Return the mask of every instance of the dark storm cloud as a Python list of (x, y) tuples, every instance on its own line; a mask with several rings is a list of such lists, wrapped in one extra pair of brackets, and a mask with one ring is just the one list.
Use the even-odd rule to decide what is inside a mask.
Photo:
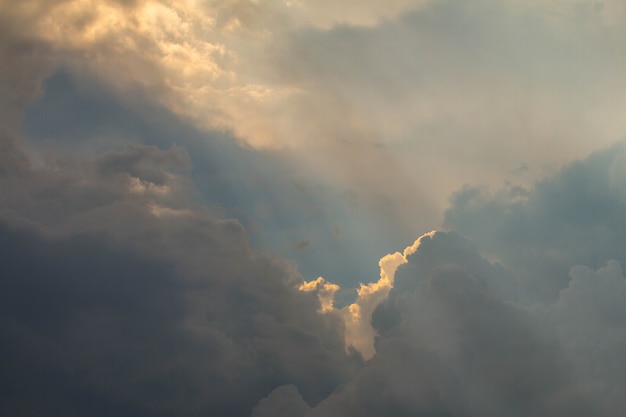
[(287, 385), (279, 387), (275, 390), (266, 398), (261, 401), (255, 408), (251, 417), (274, 417), (279, 416), (304, 417), (310, 411), (310, 407), (302, 398), (296, 387), (292, 385)]
[(113, 229), (130, 230), (128, 226), (122, 223), (135, 213), (140, 216), (140, 212), (150, 205), (165, 205), (171, 208), (186, 207), (192, 198), (192, 184), (186, 175), (190, 168), (188, 154), (181, 147), (173, 147), (166, 151), (151, 146), (129, 145), (122, 151), (106, 153), (92, 159), (63, 155), (50, 155), (45, 166), (27, 167), (0, 179), (0, 189), (5, 197), (0, 206), (0, 214), (14, 222), (37, 224), (60, 233)]
[[(450, 373), (440, 393), (451, 410), (462, 415), (538, 415), (551, 415), (572, 412), (582, 405), (571, 394), (567, 367), (557, 341), (539, 325), (532, 312), (513, 301), (518, 285), (513, 275), (497, 264), (491, 264), (481, 257), (475, 246), (458, 235), (439, 233), (429, 239), (423, 240), (419, 250), (408, 258), (408, 264), (402, 265), (396, 274), (396, 281), (388, 301), (373, 313), (373, 323), (381, 333), (380, 345), (396, 338), (405, 339), (410, 345), (434, 353)], [(376, 320), (384, 312), (396, 320)], [(563, 397), (568, 399), (564, 404), (559, 404)]]
[(595, 271), (585, 266), (575, 266), (570, 273), (571, 281), (566, 289), (561, 291), (558, 303), (554, 306), (553, 313), (554, 321), (558, 323), (559, 335), (564, 344), (568, 358), (573, 365), (575, 375), (579, 378), (581, 389), (600, 399), (605, 408), (612, 411), (610, 415), (622, 415), (626, 409), (626, 382), (623, 377), (626, 373), (626, 363), (622, 360), (626, 344), (626, 280), (619, 263), (613, 260), (608, 262), (606, 266)]
[[(439, 233), (426, 238), (396, 273), (393, 289), (371, 318), (378, 333), (375, 356), (354, 373), (360, 362), (344, 353), (343, 325), (334, 314), (319, 315), (320, 304), (313, 294), (296, 290), (303, 281), (290, 263), (255, 253), (248, 247), (244, 229), (235, 220), (218, 220), (194, 204), (190, 156), (179, 146), (164, 150), (152, 146), (134, 145), (93, 157), (51, 159), (45, 167), (22, 169), (3, 179), (3, 225), (1, 231), (4, 260), (1, 332), (7, 396), (2, 407), (12, 414), (168, 415), (345, 416), (422, 415), (436, 417), (459, 416), (620, 416), (624, 409), (620, 368), (607, 365), (620, 362), (626, 325), (623, 307), (625, 281), (616, 261), (597, 271), (582, 267), (568, 269), (555, 305), (528, 303), (545, 299), (512, 262), (492, 263), (480, 255), (480, 235), (475, 244), (456, 233)], [(566, 168), (531, 190), (506, 191), (513, 202), (523, 206), (534, 193), (576, 203), (623, 201), (620, 146)], [(578, 245), (563, 246), (560, 240), (539, 241), (544, 247), (542, 262), (550, 262), (556, 247), (576, 261)], [(588, 210), (578, 208), (566, 218), (572, 231)], [(507, 210), (497, 206), (485, 216), (502, 225), (496, 214)], [(535, 213), (555, 206), (537, 203)], [(588, 198), (579, 200), (572, 194), (582, 190)], [(516, 241), (501, 239), (504, 246)]]
[[(1, 38), (2, 68), (0, 188), (2, 192), (0, 240), (2, 248), (0, 342), (2, 413), (9, 415), (249, 415), (254, 404), (278, 386), (295, 382), (307, 400), (315, 404), (349, 376), (354, 362), (344, 354), (342, 327), (338, 321), (318, 315), (319, 303), (315, 296), (297, 290), (302, 280), (291, 264), (251, 253), (241, 226), (235, 221), (218, 221), (202, 209), (190, 209), (194, 194), (189, 173), (191, 166), (188, 152), (167, 142), (162, 149), (152, 146), (132, 145), (96, 156), (79, 156), (61, 152), (47, 154), (45, 165), (31, 163), (17, 131), (24, 107), (39, 94), (40, 82), (51, 70), (47, 47), (27, 38), (16, 25), (2, 25), (3, 31), (14, 31)], [(130, 117), (110, 102), (95, 101), (89, 106), (72, 100), (53, 103), (42, 114), (48, 125), (32, 130), (44, 139), (76, 144), (95, 136), (135, 130), (133, 137), (152, 133), (140, 117)], [(68, 114), (90, 116), (85, 120), (67, 119)]]
[[(303, 416), (377, 416), (390, 415), (463, 416), (621, 416), (626, 411), (623, 354), (626, 344), (626, 281), (620, 264), (624, 263), (625, 186), (626, 148), (624, 141), (569, 165), (527, 189), (510, 186), (492, 195), (478, 188), (466, 187), (454, 196), (445, 217), (446, 226), (470, 236), (472, 241), (453, 231), (422, 236), (415, 252), (398, 269), (389, 295), (374, 311), (370, 321), (378, 333), (375, 343), (376, 352), (353, 379), (308, 412), (300, 411)], [(287, 395), (277, 390), (256, 408), (260, 416), (266, 407), (280, 417), (279, 399), (285, 397), (289, 404), (298, 404), (293, 389)]]
[[(619, 394), (625, 386), (615, 378), (619, 371), (592, 367), (599, 353), (607, 354), (606, 363), (619, 362), (618, 346), (623, 345), (624, 317), (619, 301), (583, 320), (588, 324), (581, 326), (581, 314), (597, 309), (602, 302), (588, 289), (598, 277), (599, 293), (606, 295), (609, 288), (617, 291), (616, 299), (623, 301), (626, 282), (615, 263), (597, 272), (585, 268), (572, 270), (573, 283), (556, 305), (531, 305), (511, 300), (510, 289), (518, 284), (511, 272), (484, 259), (473, 244), (457, 233), (439, 233), (422, 238), (421, 245), (397, 271), (394, 289), (373, 314), (373, 324), (379, 332), (375, 356), (365, 364), (353, 379), (306, 413), (300, 407), (298, 416), (476, 416), (615, 416), (623, 414), (624, 404)], [(265, 409), (274, 411), (273, 416), (281, 416), (280, 399), (294, 406), (299, 403), (293, 389), (288, 392), (276, 391), (256, 407), (257, 415), (264, 416)], [(589, 339), (591, 335), (608, 340), (595, 347)], [(618, 321), (607, 321), (609, 314)], [(587, 373), (595, 368), (592, 378)]]
[[(409, 234), (426, 209), (421, 191), (444, 193), (453, 169), (466, 180), (506, 171), (524, 161), (551, 161), (567, 147), (550, 141), (540, 158), (514, 151), (573, 131), (569, 145), (605, 123), (600, 142), (617, 130), (611, 118), (623, 104), (615, 56), (622, 25), (611, 31), (589, 13), (590, 4), (579, 6), (577, 18), (547, 19), (533, 8), (517, 10), (515, 3), (438, 1), (383, 23), (379, 19), (405, 9), (403, 0), (375, 7), (353, 21), (375, 26), (333, 26), (332, 15), (295, 32), (249, 35), (277, 20), (251, 16), (249, 10), (273, 10), (271, 1), (259, 5), (111, 0), (101, 3), (60, 1), (0, 2), (0, 396), (0, 414), (32, 416), (332, 416), (525, 417), (579, 416), (622, 417), (625, 413), (626, 285), (620, 263), (624, 266), (626, 165), (623, 144), (574, 164), (530, 189), (509, 188), (494, 195), (469, 187), (454, 195), (444, 224), (461, 232), (427, 234), (397, 272), (389, 295), (378, 307), (370, 319), (377, 333), (374, 356), (364, 364), (354, 350), (345, 351), (345, 325), (330, 297), (342, 290), (321, 278), (306, 286), (294, 263), (253, 250), (245, 227), (258, 220), (297, 253), (293, 244), (307, 235), (317, 250), (300, 251), (310, 260), (309, 270), (326, 275), (329, 269), (369, 279), (366, 253), (382, 255), (385, 237), (362, 208), (415, 196), (389, 228)], [(306, 145), (319, 138), (321, 152), (251, 151), (234, 143)], [(337, 219), (337, 199), (347, 188), (355, 203)], [(216, 218), (209, 208), (242, 213), (242, 221)], [(229, 9), (217, 25), (226, 32), (214, 34), (212, 12)], [(489, 171), (486, 162), (507, 160), (505, 170)], [(380, 282), (362, 290), (376, 292), (393, 281)], [(203, 132), (189, 124), (236, 133)], [(507, 134), (518, 139), (501, 147)], [(342, 186), (330, 187), (342, 175)]]
[(75, 414), (109, 415), (111, 410), (121, 415), (187, 415), (210, 414), (247, 415), (256, 401), (282, 383), (296, 383), (309, 402), (316, 403), (350, 375), (351, 362), (344, 352), (341, 323), (318, 315), (319, 303), (314, 295), (301, 292), (296, 287), (303, 281), (288, 263), (251, 254), (244, 242), (243, 231), (235, 221), (217, 221), (200, 214), (182, 219), (128, 225), (134, 231), (123, 236), (133, 241), (126, 245), (111, 242), (106, 236), (91, 235), (54, 239), (3, 226), (1, 231), (3, 260), (2, 325), (3, 410), (12, 414), (39, 415)]
[(623, 266), (626, 262), (626, 142), (620, 142), (609, 148), (594, 153), (586, 159), (569, 164), (557, 174), (539, 182), (529, 190), (514, 187), (504, 188), (493, 195), (475, 187), (468, 187), (458, 192), (452, 197), (451, 204), (445, 215), (445, 225), (473, 238), (486, 254), (500, 260), (523, 276), (536, 295), (551, 299), (558, 297), (558, 292), (566, 287), (569, 281), (569, 271), (572, 266), (582, 264), (597, 269), (611, 259), (619, 260)]
[(247, 416), (258, 401), (280, 385), (295, 384), (308, 402), (315, 404), (348, 379), (360, 360), (345, 353), (342, 323), (335, 316), (319, 315), (320, 304), (315, 294), (297, 290), (303, 281), (293, 264), (268, 256), (255, 254), (248, 245), (245, 230), (236, 220), (217, 220), (205, 209), (195, 206), (188, 153), (178, 146), (165, 151), (153, 146), (132, 145), (94, 157), (51, 157), (45, 166), (17, 169), (0, 179), (2, 194), (0, 240), (2, 255), (2, 280), (0, 326), (2, 377), (2, 412), (14, 415), (222, 415)]

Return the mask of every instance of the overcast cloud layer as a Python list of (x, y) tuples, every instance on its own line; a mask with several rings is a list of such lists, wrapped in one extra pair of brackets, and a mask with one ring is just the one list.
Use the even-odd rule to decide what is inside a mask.
[(336, 1), (0, 0), (0, 414), (27, 416), (249, 416), (253, 417), (372, 416), (486, 417), (491, 416), (579, 416), (620, 417), (626, 414), (626, 281), (622, 267), (626, 264), (626, 8), (622, 1), (530, 1), (450, 0)]

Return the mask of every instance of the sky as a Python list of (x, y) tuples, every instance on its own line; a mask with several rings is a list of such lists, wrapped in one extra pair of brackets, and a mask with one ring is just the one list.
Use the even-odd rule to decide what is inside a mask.
[(342, 0), (0, 0), (0, 381), (1, 415), (38, 416), (428, 417), (575, 416), (622, 417), (626, 412), (626, 185), (626, 4), (620, 0)]

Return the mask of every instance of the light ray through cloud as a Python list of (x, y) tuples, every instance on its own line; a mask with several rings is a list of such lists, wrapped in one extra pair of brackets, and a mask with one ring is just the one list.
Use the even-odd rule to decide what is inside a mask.
[(99, 416), (368, 417), (397, 416), (462, 417), (509, 416), (623, 417), (626, 413), (623, 352), (626, 348), (626, 167), (626, 4), (620, 0), (386, 0), (180, 0), (0, 0), (0, 367), (0, 414), (27, 416)]

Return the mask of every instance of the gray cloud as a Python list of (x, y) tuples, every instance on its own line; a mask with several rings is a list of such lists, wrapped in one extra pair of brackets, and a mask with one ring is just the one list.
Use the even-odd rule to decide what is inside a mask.
[[(398, 338), (416, 349), (424, 350), (436, 356), (451, 374), (442, 378), (445, 384), (438, 389), (452, 415), (564, 415), (584, 406), (573, 394), (566, 364), (558, 343), (539, 323), (539, 318), (521, 304), (513, 301), (517, 284), (514, 276), (500, 265), (488, 263), (469, 242), (457, 235), (439, 233), (430, 239), (424, 240), (416, 253), (408, 257), (408, 263), (399, 267), (389, 300), (373, 313), (373, 323), (382, 335), (378, 344)], [(560, 404), (563, 397), (568, 398)]]
[[(294, 382), (312, 403), (319, 401), (350, 375), (352, 366), (344, 351), (341, 323), (317, 315), (319, 303), (315, 297), (298, 291), (299, 276), (283, 262), (250, 254), (241, 245), (241, 229), (236, 223), (194, 219), (177, 225), (176, 233), (159, 230), (158, 224), (145, 238), (159, 241), (146, 254), (109, 244), (101, 237), (85, 236), (49, 241), (33, 234), (2, 228), (3, 269), (2, 324), (1, 328), (4, 396), (2, 409), (24, 414), (34, 405), (36, 415), (54, 415), (58, 412), (97, 415), (109, 415), (97, 404), (118, 408), (120, 414), (190, 415), (211, 414), (248, 415), (253, 404), (277, 386)], [(159, 246), (175, 248), (174, 253), (160, 253)], [(186, 252), (187, 258), (203, 257), (194, 264), (176, 251)], [(176, 258), (185, 260), (185, 265), (177, 265)], [(136, 237), (133, 246), (141, 246)]]
[[(394, 286), (388, 297), (373, 314), (372, 322), (378, 331), (375, 356), (365, 364), (354, 378), (303, 416), (382, 416), (386, 415), (463, 416), (585, 416), (590, 414), (602, 416), (620, 416), (623, 412), (623, 382), (616, 378), (621, 370), (598, 366), (618, 361), (624, 338), (623, 294), (626, 282), (616, 262), (597, 272), (581, 267), (572, 270), (572, 282), (557, 304), (536, 305), (510, 299), (510, 290), (517, 278), (503, 267), (485, 260), (474, 245), (457, 233), (439, 233), (422, 238), (420, 246), (397, 271)], [(271, 404), (276, 416), (283, 416), (277, 403), (283, 393), (271, 396), (257, 407), (260, 411)], [(605, 308), (601, 308), (601, 299), (614, 291), (613, 301)], [(286, 403), (299, 404), (292, 390), (285, 398)], [(600, 288), (590, 291), (598, 277)], [(589, 316), (587, 311), (598, 311)]]
[[(390, 292), (374, 311), (370, 320), (378, 335), (375, 340), (376, 353), (353, 378), (304, 416), (366, 416), (399, 415), (461, 416), (581, 416), (592, 415), (618, 417), (626, 410), (622, 360), (626, 339), (626, 280), (620, 265), (623, 261), (624, 185), (624, 142), (572, 163), (528, 189), (509, 186), (493, 195), (479, 188), (465, 188), (454, 195), (444, 220), (447, 227), (466, 233), (473, 241), (454, 231), (424, 235), (396, 272)], [(276, 411), (279, 395), (268, 398)], [(288, 402), (297, 403), (292, 391)]]
[(618, 261), (612, 260), (596, 271), (584, 266), (575, 266), (570, 273), (571, 280), (567, 288), (561, 291), (559, 298), (553, 310), (554, 319), (558, 324), (560, 338), (564, 341), (564, 349), (574, 368), (574, 373), (579, 379), (582, 390), (601, 400), (605, 408), (612, 411), (612, 415), (618, 415), (626, 409), (626, 384), (623, 377), (626, 370), (622, 357), (626, 345), (626, 280)]
[[(498, 186), (522, 160), (528, 165), (530, 181), (543, 173), (544, 169), (582, 155), (623, 135), (622, 117), (624, 81), (622, 68), (623, 6), (619, 0), (605, 1), (601, 9), (591, 2), (488, 1), (395, 1), (380, 6), (377, 2), (315, 2), (252, 2), (230, 1), (197, 3), (105, 1), (97, 9), (77, 2), (38, 2), (37, 12), (27, 13), (17, 7), (4, 6), (12, 37), (37, 46), (37, 59), (51, 61), (36, 68), (62, 65), (75, 72), (95, 76), (118, 96), (130, 101), (139, 96), (163, 106), (198, 127), (229, 131), (232, 139), (259, 147), (290, 147), (301, 171), (341, 191), (351, 190), (384, 228), (408, 241), (433, 227), (450, 193), (466, 181)], [(421, 209), (420, 220), (412, 217), (414, 206)]]
[[(292, 264), (251, 251), (243, 228), (236, 220), (218, 220), (195, 203), (190, 157), (183, 148), (136, 145), (90, 157), (51, 156), (43, 167), (26, 164), (2, 179), (2, 229), (6, 292), (2, 301), (3, 366), (9, 376), (1, 381), (13, 398), (5, 403), (7, 412), (40, 415), (56, 412), (71, 414), (177, 415), (224, 414), (339, 416), (424, 415), (432, 416), (569, 415), (620, 416), (624, 408), (619, 367), (607, 366), (620, 360), (624, 337), (624, 277), (615, 261), (599, 271), (573, 265), (585, 262), (595, 270), (615, 255), (610, 242), (619, 238), (620, 229), (598, 228), (590, 216), (596, 212), (616, 215), (598, 220), (618, 225), (623, 194), (621, 190), (622, 144), (572, 165), (529, 190), (507, 188), (494, 197), (475, 189), (465, 189), (454, 197), (445, 223), (476, 239), (474, 243), (453, 232), (425, 236), (417, 249), (398, 270), (389, 296), (375, 311), (371, 320), (378, 333), (375, 356), (365, 364), (345, 353), (343, 324), (337, 315), (317, 313), (321, 306), (316, 294), (297, 290), (303, 281)], [(530, 279), (524, 252), (516, 251), (516, 236), (503, 234), (508, 222), (529, 231), (528, 240), (543, 249), (533, 252), (532, 265), (553, 288), (550, 298)], [(553, 231), (518, 224), (520, 212), (535, 213), (538, 224), (556, 224)], [(565, 230), (580, 240), (566, 244), (554, 237)], [(602, 237), (592, 254), (583, 236)], [(556, 267), (565, 277), (550, 274)], [(480, 254), (484, 247), (490, 261)]]
[[(398, 270), (387, 298), (389, 280), (361, 289), (373, 292), (353, 319), (384, 297), (370, 318), (377, 333), (374, 356), (363, 364), (356, 351), (344, 349), (345, 326), (331, 301), (340, 288), (320, 278), (299, 289), (305, 283), (293, 263), (252, 250), (245, 228), (236, 219), (218, 219), (204, 204), (253, 205), (293, 242), (307, 235), (332, 259), (304, 250), (313, 265), (322, 261), (356, 272), (386, 235), (401, 241), (432, 224), (440, 200), (462, 181), (501, 181), (501, 174), (527, 160), (529, 177), (543, 167), (579, 154), (623, 131), (615, 116), (623, 106), (620, 52), (623, 42), (623, 7), (617, 2), (568, 4), (555, 2), (548, 14), (540, 3), (431, 1), (419, 5), (399, 0), (389, 5), (355, 2), (290, 9), (265, 2), (177, 3), (117, 0), (98, 3), (39, 1), (31, 8), (8, 2), (0, 4), (0, 181), (0, 248), (2, 254), (0, 304), (0, 410), (7, 415), (80, 415), (387, 416), (584, 416), (621, 417), (626, 409), (623, 358), (626, 337), (624, 232), (626, 195), (623, 143), (595, 154), (528, 188), (511, 186), (494, 194), (468, 186), (453, 196), (443, 224), (456, 232), (429, 234)], [(296, 231), (302, 220), (337, 226), (332, 245), (324, 245), (320, 234)], [(293, 146), (289, 151), (257, 153), (217, 144), (216, 138), (260, 146)], [(359, 322), (351, 328), (364, 347), (371, 338)], [(208, 138), (188, 124), (231, 132)], [(354, 18), (339, 20), (334, 13), (363, 8)], [(349, 223), (324, 217), (341, 211)], [(246, 184), (238, 197), (231, 189)]]
[[(253, 246), (264, 250), (269, 249), (298, 262), (300, 271), (309, 280), (320, 275), (353, 286), (358, 281), (376, 274), (376, 260), (381, 254), (394, 250), (399, 239), (393, 231), (371, 219), (366, 202), (361, 198), (347, 199), (342, 189), (315, 179), (303, 173), (293, 153), (287, 151), (279, 152), (256, 151), (239, 147), (233, 138), (225, 133), (200, 131), (172, 113), (139, 95), (129, 102), (118, 97), (98, 80), (86, 75), (61, 70), (44, 81), (41, 98), (28, 107), (22, 122), (22, 131), (34, 159), (57, 165), (76, 165), (80, 158), (98, 158), (108, 151), (119, 151), (129, 145), (153, 145), (161, 149), (185, 149), (192, 166), (188, 176), (193, 183), (192, 197), (179, 194), (181, 202), (193, 201), (223, 216), (234, 216), (248, 229)], [(301, 240), (306, 235), (313, 242), (318, 242), (313, 251), (298, 251), (293, 243)], [(356, 253), (357, 246), (373, 233), (378, 237)], [(360, 259), (364, 257), (374, 259), (371, 264), (344, 260), (348, 258)], [(343, 230), (341, 237), (331, 230), (330, 224), (335, 224)], [(409, 241), (414, 235), (405, 232)], [(181, 182), (187, 177), (176, 176)], [(143, 161), (144, 165), (158, 163)]]
[[(389, 223), (385, 226), (406, 242), (432, 228), (446, 207), (447, 197), (464, 183), (481, 183), (498, 189), (524, 161), (529, 173), (514, 180), (527, 186), (552, 168), (609, 144), (624, 135), (620, 113), (624, 105), (616, 91), (623, 91), (622, 51), (623, 25), (614, 25), (607, 9), (597, 13), (590, 3), (554, 2), (548, 7), (541, 2), (493, 1), (434, 1), (373, 27), (341, 25), (324, 31), (308, 28), (300, 30), (269, 45), (274, 82), (292, 85), (299, 92), (286, 98), (280, 121), (295, 133), (287, 137), (301, 148), (312, 171), (323, 165), (324, 171), (315, 174), (352, 187), (355, 194)], [(607, 2), (618, 21), (624, 22), (623, 6)], [(421, 213), (418, 219), (413, 215), (417, 206)]]
[(445, 215), (445, 225), (473, 238), (486, 254), (500, 260), (523, 276), (535, 295), (554, 299), (569, 283), (569, 268), (580, 263), (598, 269), (610, 259), (615, 259), (626, 265), (625, 253), (626, 223), (625, 145), (622, 141), (609, 148), (594, 153), (586, 159), (568, 164), (562, 171), (539, 182), (530, 189), (507, 187), (493, 194), (475, 187), (468, 187), (458, 192), (452, 197), (451, 204)]
[(280, 385), (294, 383), (312, 405), (326, 397), (338, 384), (347, 380), (360, 360), (345, 353), (342, 323), (334, 317), (317, 314), (321, 304), (315, 295), (298, 290), (303, 281), (293, 264), (268, 256), (255, 254), (248, 245), (244, 229), (236, 220), (217, 220), (203, 208), (194, 207), (188, 154), (180, 147), (162, 150), (152, 146), (135, 145), (93, 158), (62, 158), (48, 161), (48, 166), (15, 171), (0, 182), (3, 193), (1, 239), (3, 258), (1, 314), (3, 412), (26, 415), (172, 415), (249, 415), (255, 403)]
[[(545, 168), (583, 154), (622, 135), (623, 79), (621, 64), (623, 7), (619, 1), (606, 1), (601, 11), (593, 3), (533, 2), (472, 0), (468, 2), (399, 0), (380, 6), (375, 2), (302, 4), (298, 2), (210, 2), (206, 3), (102, 1), (97, 9), (74, 2), (37, 2), (36, 12), (23, 14), (18, 6), (5, 6), (8, 35), (30, 65), (18, 81), (35, 86), (49, 67), (61, 65), (73, 74), (87, 74), (101, 82), (110, 93), (126, 103), (143, 100), (161, 105), (197, 127), (230, 131), (224, 138), (257, 146), (289, 146), (291, 151), (276, 158), (295, 160), (296, 171), (329, 189), (336, 207), (329, 222), (340, 223), (359, 216), (359, 222), (372, 225), (366, 234), (388, 235), (407, 243), (437, 223), (450, 193), (466, 181), (498, 186), (522, 160), (530, 167), (523, 180), (536, 178)], [(270, 227), (294, 221), (291, 206), (274, 216)], [(286, 232), (280, 238), (288, 242), (300, 239)], [(342, 227), (353, 236), (363, 227)], [(358, 202), (358, 211), (347, 208), (352, 200)], [(318, 246), (341, 250), (340, 244)], [(107, 137), (108, 143), (125, 139)], [(321, 243), (320, 236), (306, 235)], [(379, 246), (387, 252), (390, 244)], [(311, 266), (315, 262), (299, 258)]]
[(311, 244), (311, 240), (309, 239), (303, 239), (305, 240), (301, 240), (296, 243), (296, 249), (301, 251), (309, 248)]
[(285, 385), (276, 389), (266, 398), (260, 401), (252, 413), (251, 417), (270, 417), (279, 416), (304, 417), (310, 411), (310, 407), (302, 398), (296, 387), (292, 385)]

